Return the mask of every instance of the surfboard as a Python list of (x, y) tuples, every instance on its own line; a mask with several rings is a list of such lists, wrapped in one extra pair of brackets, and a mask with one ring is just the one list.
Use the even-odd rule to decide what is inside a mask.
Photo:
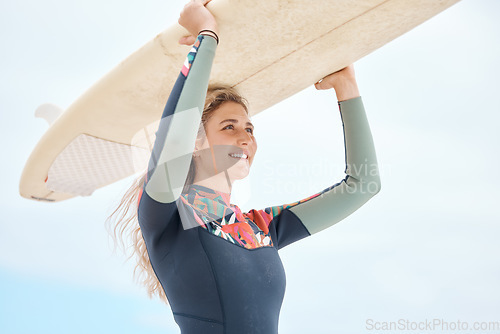
[[(449, 7), (460, 0), (323, 0), (271, 0), (250, 2), (246, 0), (213, 0), (207, 6), (218, 22), (220, 42), (212, 69), (211, 82), (225, 83), (237, 88), (250, 103), (250, 114), (254, 115), (314, 84), (322, 78), (362, 58)], [(187, 32), (176, 22), (125, 59), (86, 91), (63, 112), (50, 104), (39, 106), (36, 116), (46, 118), (51, 125), (35, 147), (27, 161), (20, 180), (20, 195), (29, 199), (51, 202), (59, 201), (78, 196), (88, 196), (98, 189), (145, 169), (163, 109), (190, 47), (179, 45), (177, 40)]]

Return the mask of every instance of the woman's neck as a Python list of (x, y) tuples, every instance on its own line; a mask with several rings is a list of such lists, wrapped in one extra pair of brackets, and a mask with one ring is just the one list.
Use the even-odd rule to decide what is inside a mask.
[(227, 172), (223, 172), (210, 177), (204, 178), (195, 177), (193, 184), (202, 186), (221, 192), (231, 195), (232, 185), (231, 181), (227, 175)]

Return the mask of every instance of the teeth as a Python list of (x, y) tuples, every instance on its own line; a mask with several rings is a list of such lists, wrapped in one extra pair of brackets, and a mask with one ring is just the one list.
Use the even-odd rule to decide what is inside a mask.
[(243, 154), (233, 153), (228, 154), (232, 157), (238, 158), (242, 158), (246, 159), (249, 157), (246, 154), (242, 153)]

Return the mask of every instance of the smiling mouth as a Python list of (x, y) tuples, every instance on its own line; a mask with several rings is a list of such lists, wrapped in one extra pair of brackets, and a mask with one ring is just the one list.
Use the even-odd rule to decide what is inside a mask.
[(228, 154), (228, 155), (234, 158), (241, 159), (248, 159), (248, 156), (244, 153), (232, 153)]

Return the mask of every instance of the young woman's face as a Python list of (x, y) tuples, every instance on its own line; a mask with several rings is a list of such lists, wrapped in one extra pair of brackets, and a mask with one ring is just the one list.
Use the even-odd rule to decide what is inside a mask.
[(197, 164), (197, 168), (202, 168), (206, 171), (210, 170), (214, 174), (227, 170), (230, 179), (234, 180), (241, 179), (247, 176), (257, 150), (257, 143), (253, 133), (254, 128), (243, 106), (235, 102), (229, 101), (220, 105), (214, 112), (205, 125), (206, 136), (207, 140), (200, 139), (197, 143), (197, 148), (207, 154), (201, 154), (200, 159), (201, 164)]

